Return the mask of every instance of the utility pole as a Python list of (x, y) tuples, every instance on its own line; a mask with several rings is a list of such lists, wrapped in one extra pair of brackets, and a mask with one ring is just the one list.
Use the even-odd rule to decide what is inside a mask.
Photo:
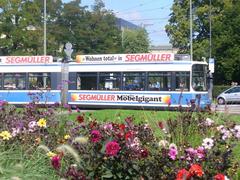
[(121, 26), (121, 40), (122, 50), (124, 47), (124, 28), (125, 27)]
[(46, 55), (46, 48), (47, 50), (46, 43), (46, 0), (44, 0), (44, 45), (43, 43), (44, 49), (44, 55)]
[(209, 58), (211, 58), (212, 54), (212, 4), (211, 0), (210, 1), (210, 5), (209, 20), (209, 28), (210, 34), (209, 39), (210, 49), (209, 54)]
[(213, 77), (215, 62), (214, 58), (212, 58), (212, 16), (211, 18), (212, 14), (212, 4), (211, 0), (210, 0), (209, 9), (210, 7), (209, 14), (209, 49), (210, 47), (209, 54), (209, 91), (208, 89), (209, 99), (212, 100), (213, 98), (213, 94), (212, 96), (213, 88)]

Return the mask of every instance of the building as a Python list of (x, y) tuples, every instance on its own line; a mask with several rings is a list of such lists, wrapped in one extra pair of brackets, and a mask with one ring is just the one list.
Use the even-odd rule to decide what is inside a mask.
[(173, 48), (172, 45), (160, 45), (158, 46), (151, 46), (150, 48), (150, 52), (153, 53), (172, 53), (177, 54), (178, 50), (178, 48)]
[(140, 29), (141, 27), (132, 23), (121, 18), (117, 18), (116, 20), (116, 24), (119, 29), (134, 29), (132, 30), (136, 29)]

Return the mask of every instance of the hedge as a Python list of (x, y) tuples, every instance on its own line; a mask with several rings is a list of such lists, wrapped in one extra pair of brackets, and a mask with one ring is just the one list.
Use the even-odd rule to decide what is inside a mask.
[(231, 87), (232, 86), (226, 85), (214, 85), (213, 88), (213, 98), (215, 98), (221, 93), (227, 89)]

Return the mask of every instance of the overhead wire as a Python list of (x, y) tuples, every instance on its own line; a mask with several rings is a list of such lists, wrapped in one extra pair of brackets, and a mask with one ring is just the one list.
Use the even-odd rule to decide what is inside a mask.
[[(155, 10), (163, 9), (169, 6), (171, 6), (171, 4), (169, 4), (158, 8), (148, 9), (138, 10), (138, 12), (149, 12), (147, 11), (151, 12)], [(121, 13), (124, 11), (119, 11), (121, 12), (118, 11), (114, 13), (118, 14)], [(124, 12), (125, 13), (130, 12), (132, 11), (126, 11), (128, 12)]]
[[(144, 3), (142, 3), (138, 5), (131, 7), (130, 7), (126, 9), (121, 10), (121, 12), (128, 11), (126, 10), (132, 9), (138, 7), (140, 7), (144, 5), (152, 3), (153, 1), (157, 1), (156, 0), (152, 0), (152, 1)], [(117, 12), (118, 12), (118, 11), (117, 10)]]

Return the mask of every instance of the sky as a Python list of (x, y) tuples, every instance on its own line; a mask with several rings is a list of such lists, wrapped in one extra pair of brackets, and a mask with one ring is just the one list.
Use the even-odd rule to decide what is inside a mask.
[[(169, 45), (169, 39), (165, 31), (165, 26), (168, 22), (171, 7), (173, 3), (173, 0), (102, 0), (105, 4), (105, 8), (112, 11), (117, 17), (122, 18), (136, 25), (143, 27), (147, 30), (150, 39), (151, 45)], [(86, 5), (90, 8), (94, 4), (94, 0), (82, 0), (81, 5)], [(64, 0), (64, 2), (68, 2), (71, 0)]]

